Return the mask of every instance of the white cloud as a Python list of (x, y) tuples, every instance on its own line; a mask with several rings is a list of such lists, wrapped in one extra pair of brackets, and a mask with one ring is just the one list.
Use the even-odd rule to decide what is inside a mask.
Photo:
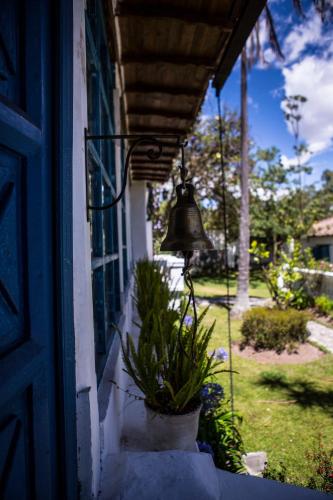
[(289, 33), (284, 42), (283, 47), (283, 52), (287, 63), (292, 63), (298, 59), (310, 45), (321, 45), (325, 42), (322, 36), (322, 24), (319, 16), (314, 13), (312, 8), (308, 15), (308, 20), (300, 25), (294, 27), (294, 29)]
[[(281, 48), (286, 59), (280, 61), (269, 46), (269, 41), (264, 19), (260, 24), (260, 40), (263, 51), (263, 60), (257, 62), (256, 69), (266, 69), (273, 66), (281, 71), (284, 81), (283, 85), (272, 91), (272, 97), (281, 99), (283, 96), (302, 95), (307, 98), (307, 102), (303, 104), (301, 109), (302, 119), (300, 123), (300, 138), (306, 142), (312, 155), (333, 149), (333, 26), (321, 22), (320, 16), (316, 13), (314, 8), (310, 7), (306, 13), (306, 19), (301, 19), (291, 15), (287, 18), (279, 18), (278, 13), (273, 12), (277, 30), (281, 38), (287, 33)], [(285, 166), (296, 163), (296, 159), (284, 156), (282, 159)], [(308, 153), (300, 159), (303, 164), (310, 160), (311, 155)], [(290, 123), (286, 122), (289, 131), (292, 135)], [(252, 105), (250, 99), (248, 104)]]
[[(300, 62), (295, 63), (289, 67), (285, 67), (282, 71), (285, 80), (284, 87), (286, 96), (301, 94), (307, 98), (307, 102), (302, 105), (302, 119), (300, 123), (300, 132), (301, 138), (307, 142), (312, 153), (318, 153), (332, 146), (333, 130), (333, 57), (319, 57), (312, 55), (304, 57)], [(290, 124), (288, 124), (289, 130), (291, 133)]]

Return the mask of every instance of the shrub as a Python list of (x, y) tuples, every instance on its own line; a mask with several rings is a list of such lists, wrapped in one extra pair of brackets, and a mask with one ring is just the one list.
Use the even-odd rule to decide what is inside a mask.
[(255, 260), (259, 265), (264, 279), (272, 298), (280, 309), (285, 309), (289, 307), (293, 307), (300, 310), (313, 305), (313, 300), (312, 296), (314, 284), (310, 281), (308, 277), (299, 271), (301, 268), (314, 269), (314, 260), (310, 248), (303, 249), (301, 243), (296, 241), (292, 245), (290, 239), (289, 244), (289, 253), (279, 250), (277, 262), (270, 262), (267, 266), (267, 261), (269, 254), (264, 244), (253, 241), (249, 251)]
[(263, 478), (267, 479), (274, 480), (284, 483), (288, 483), (287, 476), (287, 471), (286, 467), (283, 462), (278, 462), (280, 463), (276, 466), (272, 465), (268, 462), (263, 472)]
[(324, 314), (331, 315), (333, 315), (333, 300), (328, 297), (329, 296), (323, 295), (321, 295), (315, 298), (315, 306), (318, 311)]
[(241, 416), (236, 412), (232, 415), (227, 402), (223, 401), (224, 395), (223, 387), (216, 383), (207, 383), (201, 391), (202, 409), (200, 416), (198, 438), (199, 449), (212, 455), (216, 467), (233, 472), (241, 473), (245, 471), (242, 459), (242, 455), (245, 453), (243, 441), (239, 431), (239, 426), (242, 421)]
[(312, 470), (312, 474), (306, 485), (308, 488), (315, 489), (328, 493), (333, 494), (333, 448), (327, 449), (324, 448), (321, 437), (319, 437), (319, 442), (317, 447), (312, 451), (307, 453), (309, 464)]
[(288, 483), (321, 491), (333, 495), (333, 448), (324, 448), (321, 436), (319, 436), (318, 445), (314, 447), (311, 451), (306, 452), (310, 475), (302, 480), (296, 480), (292, 477), (288, 477), (288, 472), (284, 463), (282, 462), (275, 466), (268, 462), (262, 476), (267, 479), (276, 480), (284, 483)]
[(299, 342), (305, 342), (309, 334), (306, 327), (307, 319), (307, 314), (293, 309), (283, 310), (260, 307), (256, 307), (244, 314), (244, 320), (241, 328), (242, 338), (241, 348), (251, 344), (256, 350), (274, 349), (278, 354), (287, 348), (289, 352), (293, 350)]

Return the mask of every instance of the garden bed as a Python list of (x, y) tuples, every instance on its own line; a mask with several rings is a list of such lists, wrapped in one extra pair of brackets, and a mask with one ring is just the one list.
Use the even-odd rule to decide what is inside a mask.
[[(326, 449), (332, 442), (333, 428), (333, 392), (332, 388), (333, 374), (333, 354), (315, 351), (319, 356), (310, 363), (297, 355), (297, 363), (275, 362), (284, 358), (274, 353), (274, 358), (263, 363), (252, 357), (246, 357), (242, 354), (233, 350), (234, 383), (235, 408), (243, 417), (243, 422), (240, 428), (246, 451), (266, 450), (271, 467), (279, 467), (280, 461), (287, 467), (287, 479), (294, 484), (306, 485), (313, 472), (307, 456), (317, 445), (319, 433)], [(226, 310), (216, 305), (211, 305), (204, 323), (209, 325), (212, 320), (216, 320), (216, 327), (210, 346), (211, 350), (223, 347), (228, 351), (227, 314)], [(226, 293), (225, 280), (216, 278), (215, 280), (205, 279), (197, 280), (195, 288), (201, 296), (205, 295), (209, 297), (220, 296)], [(258, 281), (251, 282), (250, 295), (270, 298), (266, 286)], [(228, 373), (217, 374), (216, 381), (224, 387), (226, 402), (230, 397), (230, 386)], [(241, 320), (232, 318), (231, 325), (233, 342), (237, 343), (241, 341)], [(235, 283), (233, 279), (231, 293), (235, 293)]]
[(289, 353), (286, 349), (279, 354), (272, 350), (256, 351), (252, 346), (247, 346), (243, 349), (240, 349), (240, 343), (233, 343), (233, 352), (243, 358), (255, 360), (256, 362), (264, 364), (301, 364), (317, 360), (325, 354), (322, 351), (309, 343), (300, 344), (295, 352)]

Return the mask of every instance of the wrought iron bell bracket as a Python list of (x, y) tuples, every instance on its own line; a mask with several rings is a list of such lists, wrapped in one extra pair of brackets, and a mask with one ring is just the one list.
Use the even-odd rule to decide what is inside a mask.
[[(187, 144), (183, 139), (184, 136), (177, 134), (146, 134), (142, 135), (134, 134), (107, 134), (95, 135), (89, 134), (86, 128), (84, 132), (85, 146), (85, 162), (86, 184), (86, 193), (87, 219), (89, 222), (89, 214), (91, 210), (102, 211), (109, 209), (116, 205), (124, 196), (127, 183), (131, 156), (139, 146), (147, 145), (147, 150), (145, 153), (148, 160), (155, 161), (161, 157), (164, 148), (172, 145), (178, 147), (181, 151), (181, 166), (180, 164), (182, 182), (185, 184), (187, 173), (184, 163), (184, 149)], [(89, 205), (89, 164), (88, 159), (89, 149), (88, 145), (89, 141), (111, 141), (122, 140), (126, 140), (130, 141), (130, 145), (127, 151), (125, 161), (125, 166), (122, 180), (120, 193), (108, 204), (101, 206)], [(164, 139), (170, 140), (170, 142), (165, 142)]]

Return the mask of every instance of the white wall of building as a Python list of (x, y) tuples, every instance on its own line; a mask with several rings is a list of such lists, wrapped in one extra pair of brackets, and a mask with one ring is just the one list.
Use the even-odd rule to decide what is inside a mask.
[(145, 258), (153, 259), (153, 249), (152, 226), (151, 221), (147, 221), (147, 213), (146, 209), (147, 199), (147, 190), (145, 181), (133, 181), (131, 187), (131, 208), (132, 230), (132, 252), (134, 261)]
[(329, 272), (316, 270), (304, 269), (298, 269), (301, 273), (305, 275), (309, 284), (309, 289), (310, 293), (314, 296), (322, 295), (326, 295), (333, 299), (333, 272)]
[[(86, 190), (84, 130), (87, 125), (86, 54), (85, 31), (85, 0), (73, 0), (74, 18), (73, 34), (74, 40), (73, 64), (74, 68), (73, 135), (73, 238), (74, 314), (76, 363), (78, 466), (78, 477), (82, 499), (97, 498), (100, 485), (100, 472), (106, 455), (119, 450), (124, 416), (124, 393), (113, 385), (112, 380), (125, 389), (128, 385), (128, 377), (124, 372), (120, 349), (120, 341), (117, 335), (113, 341), (102, 379), (98, 387), (96, 377), (91, 269), (90, 225), (86, 216)], [(134, 261), (145, 256), (152, 258), (152, 234), (151, 223), (146, 222), (146, 182), (139, 182), (126, 189), (126, 208), (128, 262)], [(132, 332), (132, 309), (133, 275), (125, 289), (122, 278), (120, 282), (122, 297), (122, 314), (118, 325), (121, 332)], [(114, 92), (116, 133), (120, 133), (119, 92)], [(116, 146), (116, 169), (119, 178), (121, 161), (120, 148)], [(118, 237), (120, 241), (122, 237), (121, 208), (119, 204), (118, 209)], [(119, 250), (120, 265), (122, 265), (122, 249)], [(121, 187), (118, 181), (117, 190)]]
[(78, 452), (79, 480), (82, 494), (87, 498), (98, 493), (100, 452), (99, 428), (94, 424), (99, 421), (97, 399), (97, 389), (94, 353), (94, 338), (91, 275), (90, 226), (87, 221), (86, 212), (85, 156), (84, 129), (87, 125), (86, 65), (85, 34), (85, 0), (73, 0), (74, 18), (73, 34), (74, 38), (74, 60), (73, 143), (73, 255), (74, 293), (74, 313), (76, 365), (77, 409), (78, 437)]

